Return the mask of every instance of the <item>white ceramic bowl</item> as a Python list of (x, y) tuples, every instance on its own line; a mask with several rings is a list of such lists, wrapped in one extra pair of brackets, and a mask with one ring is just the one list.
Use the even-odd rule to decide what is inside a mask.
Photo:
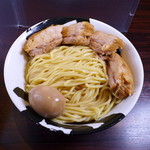
[[(14, 104), (18, 109), (22, 113), (32, 120), (37, 124), (39, 124), (53, 131), (58, 131), (62, 132), (66, 134), (80, 134), (89, 133), (102, 130), (110, 127), (115, 124), (121, 120), (129, 113), (136, 103), (140, 95), (142, 88), (144, 75), (143, 70), (143, 66), (139, 55), (137, 51), (130, 41), (121, 33), (112, 27), (104, 23), (94, 19), (89, 18), (85, 19), (79, 18), (57, 18), (53, 19), (49, 19), (41, 22), (33, 26), (21, 34), (16, 40), (13, 44), (8, 52), (5, 62), (4, 69), (4, 77), (6, 88), (11, 99)], [(49, 120), (45, 119), (38, 115), (29, 107), (28, 108), (28, 103), (25, 99), (26, 94), (21, 90), (24, 90), (25, 81), (24, 77), (24, 73), (26, 61), (26, 56), (22, 49), (23, 45), (25, 42), (27, 37), (33, 33), (42, 29), (52, 24), (64, 24), (69, 25), (83, 20), (88, 21), (94, 26), (96, 30), (100, 30), (108, 33), (113, 34), (121, 38), (125, 43), (125, 48), (121, 51), (121, 55), (125, 60), (130, 67), (133, 74), (135, 86), (135, 94), (125, 99), (112, 110), (109, 112), (105, 118), (99, 121), (91, 123), (83, 124), (63, 124), (63, 125), (55, 123)]]

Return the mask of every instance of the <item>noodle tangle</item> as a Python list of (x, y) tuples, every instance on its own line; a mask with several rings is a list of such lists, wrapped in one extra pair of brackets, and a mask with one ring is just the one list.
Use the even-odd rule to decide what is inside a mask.
[(84, 46), (61, 46), (57, 47), (47, 54), (37, 55), (33, 58), (27, 63), (26, 72), (25, 79), (26, 77), (26, 91), (29, 92), (31, 88), (32, 88), (38, 85), (49, 85), (56, 88), (65, 96), (66, 100), (66, 107), (64, 113), (60, 116), (53, 119), (53, 121), (61, 123), (86, 122), (94, 120), (97, 120), (102, 117), (110, 111), (115, 105), (119, 103), (120, 100), (115, 97), (110, 91), (108, 84), (108, 79), (105, 62), (98, 58), (97, 54), (93, 52), (93, 50), (88, 47)]

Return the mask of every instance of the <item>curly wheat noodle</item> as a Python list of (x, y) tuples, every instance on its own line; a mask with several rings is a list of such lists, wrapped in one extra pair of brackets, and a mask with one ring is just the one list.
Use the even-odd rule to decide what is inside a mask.
[(38, 55), (29, 61), (27, 65), (27, 69), (25, 77), (26, 79), (26, 91), (29, 92), (31, 88), (32, 88), (38, 85), (48, 85), (52, 86), (56, 88), (65, 96), (66, 100), (66, 108), (63, 114), (57, 118), (53, 119), (53, 121), (61, 123), (86, 122), (93, 120), (97, 120), (102, 117), (110, 111), (114, 106), (121, 101), (111, 94), (108, 84), (108, 78), (106, 70), (106, 66), (105, 62), (98, 58), (97, 54), (94, 53), (89, 47), (83, 46), (59, 46), (51, 51), (50, 53), (46, 54)]

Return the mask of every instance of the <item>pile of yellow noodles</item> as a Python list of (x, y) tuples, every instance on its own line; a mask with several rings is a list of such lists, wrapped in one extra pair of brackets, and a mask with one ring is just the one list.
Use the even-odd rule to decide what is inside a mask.
[(48, 85), (52, 86), (56, 88), (65, 96), (66, 100), (66, 108), (64, 114), (52, 120), (59, 122), (68, 123), (77, 122), (87, 122), (93, 120), (97, 120), (102, 117), (110, 111), (120, 100), (119, 100), (111, 94), (108, 84), (108, 78), (106, 70), (106, 66), (105, 62), (98, 58), (97, 54), (94, 53), (93, 50), (88, 47), (84, 46), (61, 46), (54, 49), (49, 53), (36, 56), (28, 62), (26, 72), (26, 90), (28, 93), (30, 89), (38, 85)]

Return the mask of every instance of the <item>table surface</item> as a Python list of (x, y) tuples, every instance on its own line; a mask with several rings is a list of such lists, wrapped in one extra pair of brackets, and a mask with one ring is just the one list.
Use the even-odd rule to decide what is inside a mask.
[(141, 0), (128, 32), (124, 35), (133, 43), (140, 55), (143, 63), (145, 75), (143, 89), (139, 99), (137, 103), (133, 109), (122, 121), (110, 128), (106, 130), (99, 132), (86, 135), (70, 135), (70, 136), (58, 133), (52, 132), (40, 126), (36, 125), (22, 116), (13, 104), (10, 99), (5, 88), (3, 77), (3, 67), (5, 58), (8, 51), (11, 45), (17, 36), (22, 33), (22, 30), (15, 31), (12, 29), (9, 30), (9, 36), (4, 35), (8, 32), (3, 31), (0, 36), (3, 40), (0, 43), (0, 150), (7, 149), (24, 149), (28, 150), (33, 149), (62, 149), (66, 150), (67, 149), (76, 150), (80, 149), (85, 150), (96, 150), (100, 149), (109, 150), (146, 150), (150, 149), (150, 0)]

